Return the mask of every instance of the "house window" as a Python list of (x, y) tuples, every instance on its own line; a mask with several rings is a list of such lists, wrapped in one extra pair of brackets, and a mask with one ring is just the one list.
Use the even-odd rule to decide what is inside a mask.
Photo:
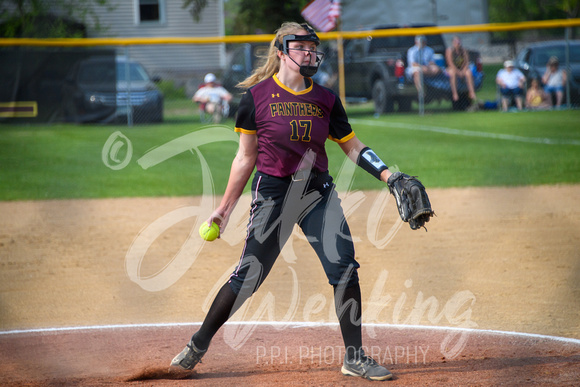
[(161, 23), (165, 22), (165, 0), (136, 0), (135, 4), (136, 6), (137, 21), (139, 24), (144, 23)]

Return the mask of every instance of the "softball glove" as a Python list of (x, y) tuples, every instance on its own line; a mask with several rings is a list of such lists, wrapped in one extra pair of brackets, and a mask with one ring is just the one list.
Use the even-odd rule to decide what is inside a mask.
[(387, 184), (391, 193), (395, 197), (398, 210), (402, 220), (409, 223), (411, 229), (415, 230), (425, 226), (425, 222), (426, 224), (434, 214), (427, 194), (424, 186), (416, 177), (405, 174), (401, 172), (395, 172), (387, 179)]

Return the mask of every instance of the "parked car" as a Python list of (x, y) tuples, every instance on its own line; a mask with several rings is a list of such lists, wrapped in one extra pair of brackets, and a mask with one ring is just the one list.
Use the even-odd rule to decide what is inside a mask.
[(546, 69), (547, 63), (551, 56), (556, 56), (559, 60), (561, 69), (567, 69), (566, 60), (566, 49), (569, 43), (569, 62), (568, 76), (570, 91), (570, 102), (575, 105), (580, 104), (580, 41), (576, 40), (567, 42), (564, 40), (556, 40), (534, 43), (530, 44), (521, 50), (516, 57), (516, 67), (523, 72), (527, 79), (528, 83), (534, 78), (541, 78)]
[(127, 121), (130, 113), (134, 122), (163, 122), (163, 96), (145, 69), (139, 62), (122, 57), (96, 56), (78, 62), (67, 77), (62, 95), (63, 119), (70, 122), (110, 122)]

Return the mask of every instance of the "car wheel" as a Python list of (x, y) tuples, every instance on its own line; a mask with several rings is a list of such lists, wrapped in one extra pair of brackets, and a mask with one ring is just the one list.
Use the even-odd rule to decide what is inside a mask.
[(393, 111), (394, 106), (394, 102), (392, 98), (390, 98), (385, 82), (381, 79), (377, 79), (373, 84), (372, 93), (372, 97), (374, 104), (374, 109), (376, 114), (389, 113)]
[(149, 117), (150, 117), (150, 122), (153, 123), (163, 123), (164, 105), (163, 100), (161, 100), (157, 105), (152, 113)]
[(407, 112), (411, 111), (411, 110), (413, 99), (408, 97), (402, 97), (398, 99), (398, 111), (401, 112)]
[(153, 122), (160, 123), (164, 122), (163, 121), (163, 105), (161, 104), (154, 116), (154, 118)]
[(80, 114), (77, 109), (74, 102), (72, 99), (68, 99), (63, 103), (64, 107), (63, 109), (64, 111), (64, 120), (65, 122), (76, 123), (81, 123)]

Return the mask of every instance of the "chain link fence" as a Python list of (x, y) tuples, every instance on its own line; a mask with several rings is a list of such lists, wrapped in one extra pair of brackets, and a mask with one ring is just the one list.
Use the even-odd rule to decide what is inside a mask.
[[(440, 111), (490, 110), (577, 108), (580, 103), (580, 62), (579, 19), (573, 19), (566, 27), (516, 28), (511, 33), (509, 28), (472, 31), (430, 28), (399, 30), (391, 28), (357, 33), (342, 33), (345, 39), (341, 42), (339, 34), (319, 34), (323, 40), (319, 48), (326, 56), (314, 80), (338, 93), (348, 106), (361, 104), (374, 114), (422, 114)], [(97, 122), (133, 125), (177, 121), (204, 121), (202, 105), (192, 101), (192, 97), (204, 82), (204, 76), (211, 71), (217, 76), (217, 81), (234, 96), (221, 119), (234, 118), (242, 91), (235, 86), (258, 66), (268, 50), (267, 40), (262, 36), (259, 42), (226, 41), (212, 44), (225, 45), (226, 58), (213, 68), (190, 70), (183, 68), (148, 66), (131, 45), (68, 48), (53, 45), (44, 47), (37, 41), (34, 46), (9, 44), (0, 39), (0, 122)], [(495, 79), (507, 60), (513, 61), (514, 69), (522, 73), (526, 79), (520, 88), (522, 106), (517, 103), (518, 94), (514, 92), (506, 106), (502, 105), (502, 91)], [(453, 89), (446, 51), (451, 46), (455, 35), (463, 41), (468, 57), (464, 71), (456, 76), (456, 94)], [(411, 71), (409, 51), (419, 34), (424, 34), (427, 45), (433, 52), (428, 56), (432, 63), (418, 71)], [(558, 67), (566, 74), (553, 86), (545, 75), (552, 57), (558, 58)], [(525, 97), (536, 88), (545, 89), (547, 97), (541, 107)], [(196, 50), (208, 43), (179, 43), (171, 51)], [(476, 32), (482, 38), (471, 39)], [(473, 93), (469, 89), (469, 83), (473, 84)], [(148, 49), (155, 50), (153, 43)]]

